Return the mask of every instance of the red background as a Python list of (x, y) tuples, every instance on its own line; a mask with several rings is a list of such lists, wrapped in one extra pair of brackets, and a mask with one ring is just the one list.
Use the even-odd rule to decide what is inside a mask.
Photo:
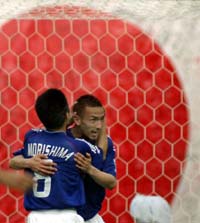
[[(64, 91), (71, 105), (76, 98), (85, 93), (91, 93), (100, 98), (106, 109), (108, 131), (116, 146), (116, 158), (118, 183), (116, 188), (108, 192), (101, 211), (103, 218), (110, 223), (132, 223), (133, 221), (129, 214), (129, 204), (136, 192), (147, 194), (158, 194), (164, 197), (170, 204), (173, 200), (184, 168), (188, 140), (189, 124), (188, 111), (184, 93), (175, 67), (170, 59), (156, 42), (136, 25), (117, 19), (110, 19), (91, 18), (98, 13), (79, 8), (69, 8), (64, 6), (59, 8), (48, 8), (31, 12), (31, 19), (14, 19), (9, 21), (0, 28), (0, 61), (1, 65), (0, 74), (0, 133), (1, 137), (0, 146), (0, 155), (1, 167), (6, 168), (13, 151), (22, 146), (24, 133), (29, 129), (40, 125), (34, 110), (34, 103), (37, 96), (45, 89), (51, 87), (57, 87)], [(22, 223), (27, 213), (23, 208), (23, 195), (0, 185), (0, 222), (10, 223), (17, 222)], [(61, 10), (73, 19), (55, 18)], [(47, 15), (51, 14), (52, 18), (35, 18), (39, 15), (43, 15), (44, 10)], [(81, 18), (82, 14), (87, 14), (87, 18)], [(80, 18), (72, 18), (79, 14)]]

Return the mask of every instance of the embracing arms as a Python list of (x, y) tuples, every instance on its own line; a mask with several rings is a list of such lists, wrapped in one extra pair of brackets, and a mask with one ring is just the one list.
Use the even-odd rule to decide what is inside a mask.
[(75, 156), (75, 160), (77, 164), (77, 167), (83, 171), (84, 172), (88, 174), (92, 177), (94, 181), (103, 187), (109, 189), (113, 189), (116, 185), (116, 178), (111, 174), (105, 172), (98, 169), (94, 166), (91, 163), (91, 157), (89, 153), (85, 154), (87, 155), (85, 156), (80, 153), (76, 153)]
[(9, 163), (9, 166), (14, 169), (22, 169), (29, 168), (33, 170), (35, 172), (39, 173), (43, 175), (51, 175), (55, 173), (57, 169), (56, 168), (56, 163), (51, 162), (46, 162), (47, 156), (43, 154), (39, 154), (35, 156), (30, 158), (25, 158), (21, 155), (18, 155), (12, 158)]

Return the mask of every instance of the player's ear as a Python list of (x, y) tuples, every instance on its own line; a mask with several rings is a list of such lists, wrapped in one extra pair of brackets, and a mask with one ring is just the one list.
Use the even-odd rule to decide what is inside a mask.
[(79, 115), (76, 115), (78, 114), (74, 112), (72, 116), (73, 116), (74, 123), (78, 126), (81, 124), (81, 119)]

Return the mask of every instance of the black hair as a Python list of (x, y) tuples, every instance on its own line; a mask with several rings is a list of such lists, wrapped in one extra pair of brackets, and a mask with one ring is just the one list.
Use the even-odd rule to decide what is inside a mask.
[(66, 113), (69, 112), (69, 108), (67, 100), (65, 96), (62, 91), (58, 89), (52, 88), (47, 90), (38, 97), (35, 104), (35, 109), (38, 116), (40, 120), (46, 128), (46, 129), (50, 130), (54, 130), (58, 129), (63, 126), (63, 125), (66, 120)]
[(78, 98), (75, 102), (72, 108), (72, 111), (76, 113), (76, 114), (80, 116), (82, 115), (84, 111), (87, 106), (90, 107), (103, 107), (101, 101), (97, 98), (95, 96), (88, 94), (84, 95), (83, 95)]

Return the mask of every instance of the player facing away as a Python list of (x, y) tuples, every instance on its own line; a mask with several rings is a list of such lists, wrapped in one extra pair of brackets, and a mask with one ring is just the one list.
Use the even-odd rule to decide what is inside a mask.
[(85, 195), (83, 181), (82, 177), (75, 164), (74, 155), (77, 151), (84, 155), (88, 152), (95, 161), (100, 169), (102, 165), (103, 153), (101, 149), (83, 140), (73, 139), (66, 134), (66, 127), (69, 115), (69, 110), (67, 101), (63, 93), (57, 89), (49, 89), (39, 96), (36, 101), (35, 107), (37, 115), (45, 127), (45, 129), (33, 129), (26, 133), (24, 141), (24, 148), (16, 152), (15, 155), (21, 155), (25, 158), (30, 158), (41, 154), (49, 158), (44, 161), (56, 163), (57, 170), (55, 174), (47, 176), (34, 172), (31, 168), (26, 168), (26, 171), (34, 175), (36, 180), (36, 183), (32, 191), (25, 194), (24, 199), (25, 208), (30, 211), (27, 220), (28, 223), (67, 223), (65, 222), (75, 223), (84, 222), (81, 216), (77, 214), (76, 209), (85, 203)]
[(83, 95), (76, 100), (72, 109), (74, 121), (75, 125), (67, 130), (68, 135), (74, 138), (83, 138), (95, 145), (97, 144), (103, 148), (103, 164), (102, 168), (98, 168), (93, 161), (91, 165), (87, 165), (86, 158), (81, 154), (76, 154), (75, 159), (77, 163), (79, 168), (87, 173), (84, 179), (85, 192), (86, 196), (86, 204), (78, 209), (78, 213), (84, 218), (85, 222), (90, 223), (102, 223), (104, 222), (102, 218), (98, 213), (102, 207), (102, 203), (105, 197), (105, 189), (113, 189), (116, 184), (116, 177), (115, 154), (115, 150), (111, 138), (106, 136), (105, 119), (105, 111), (100, 100), (92, 95)]

